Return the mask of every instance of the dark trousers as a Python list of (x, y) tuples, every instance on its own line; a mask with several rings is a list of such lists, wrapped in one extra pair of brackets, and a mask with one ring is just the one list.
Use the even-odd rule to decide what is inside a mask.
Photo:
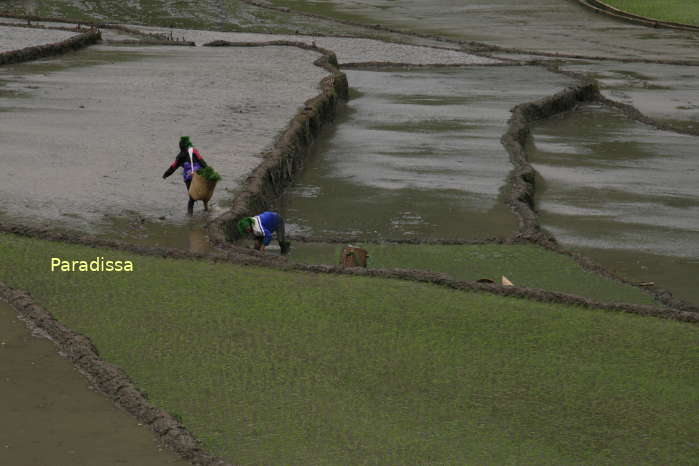
[(196, 201), (189, 196), (189, 189), (191, 185), (192, 179), (191, 181), (191, 177), (189, 180), (185, 180), (185, 182), (189, 199), (188, 206), (188, 210), (192, 210), (193, 208), (193, 206)]
[(280, 244), (285, 240), (285, 223), (283, 218), (280, 214), (279, 219), (279, 223), (276, 231), (277, 235), (277, 240), (278, 240)]
[[(189, 198), (188, 203), (188, 213), (192, 214), (193, 212), (194, 203), (197, 202), (190, 196), (189, 195), (189, 189), (192, 182), (191, 177), (189, 180), (185, 180), (185, 182)], [(203, 200), (204, 204), (204, 209), (208, 211), (208, 202)]]

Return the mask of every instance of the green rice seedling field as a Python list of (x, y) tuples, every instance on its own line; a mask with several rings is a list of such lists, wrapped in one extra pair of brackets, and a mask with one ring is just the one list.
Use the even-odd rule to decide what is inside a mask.
[[(692, 324), (459, 291), (398, 280), (288, 272), (256, 267), (140, 256), (131, 253), (29, 239), (4, 234), (0, 236), (0, 280), (12, 286), (30, 290), (37, 301), (68, 326), (91, 337), (105, 359), (125, 369), (152, 402), (181, 418), (208, 450), (237, 464), (492, 464), (515, 463), (558, 464), (691, 464), (695, 459), (699, 396), (699, 328)], [(134, 272), (51, 272), (51, 258), (132, 260)]]
[(627, 12), (659, 20), (695, 25), (699, 25), (699, 3), (685, 0), (603, 0), (609, 5)]
[[(572, 258), (532, 245), (504, 245), (494, 244), (472, 245), (427, 245), (393, 244), (383, 243), (362, 245), (369, 252), (368, 267), (373, 268), (395, 268), (429, 270), (444, 273), (454, 279), (472, 281), (488, 278), (499, 284), (503, 275), (516, 285), (574, 294), (606, 302), (623, 302), (639, 304), (653, 304), (652, 297), (640, 289), (584, 270)], [(334, 244), (294, 242), (291, 259), (301, 263), (338, 264), (343, 245)]]

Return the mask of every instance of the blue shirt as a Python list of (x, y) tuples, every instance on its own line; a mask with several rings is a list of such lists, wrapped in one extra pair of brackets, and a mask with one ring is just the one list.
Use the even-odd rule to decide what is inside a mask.
[(270, 211), (266, 211), (254, 217), (253, 218), (253, 233), (258, 237), (263, 237), (263, 245), (268, 246), (272, 239), (272, 233), (278, 229), (281, 218), (279, 214)]

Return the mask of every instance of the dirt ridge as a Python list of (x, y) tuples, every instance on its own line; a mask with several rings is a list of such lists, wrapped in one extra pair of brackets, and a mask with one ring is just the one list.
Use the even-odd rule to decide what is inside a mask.
[(536, 101), (519, 104), (511, 110), (512, 116), (509, 121), (507, 130), (501, 138), (501, 142), (510, 155), (510, 160), (514, 168), (508, 178), (510, 189), (507, 202), (518, 217), (519, 225), (518, 236), (540, 244), (555, 244), (556, 240), (552, 235), (541, 228), (534, 204), (535, 184), (535, 171), (529, 162), (526, 149), (526, 145), (531, 136), (531, 123), (564, 112), (572, 110), (579, 104), (599, 100), (599, 90), (596, 83), (588, 81), (563, 90), (551, 96), (540, 99)]
[(8, 302), (24, 320), (45, 333), (71, 363), (81, 371), (98, 390), (109, 397), (116, 404), (135, 417), (159, 436), (160, 441), (192, 464), (206, 466), (224, 466), (229, 464), (222, 459), (209, 454), (200, 447), (199, 443), (185, 427), (168, 413), (148, 402), (147, 395), (136, 387), (133, 382), (123, 370), (101, 359), (97, 349), (89, 338), (66, 327), (55, 319), (47, 310), (35, 303), (30, 294), (10, 287), (0, 281), (0, 298)]
[(303, 166), (304, 159), (320, 132), (321, 128), (334, 121), (337, 106), (340, 100), (348, 100), (348, 84), (346, 75), (339, 70), (335, 53), (329, 50), (302, 42), (281, 40), (260, 43), (216, 41), (205, 44), (205, 46), (228, 46), (249, 47), (272, 46), (290, 46), (318, 52), (322, 56), (313, 63), (329, 71), (330, 75), (322, 79), (320, 83), (321, 94), (304, 102), (304, 109), (298, 111), (289, 124), (280, 134), (271, 150), (264, 154), (262, 163), (256, 167), (244, 182), (241, 190), (234, 199), (228, 211), (207, 224), (207, 230), (211, 244), (224, 249), (232, 241), (239, 237), (236, 227), (237, 221), (253, 212), (265, 210), (271, 201), (277, 198), (292, 181), (295, 175)]
[[(638, 287), (635, 283), (615, 274), (588, 258), (561, 246), (552, 234), (541, 228), (534, 200), (536, 191), (535, 171), (529, 162), (526, 146), (531, 137), (531, 124), (538, 120), (544, 119), (563, 112), (574, 111), (577, 106), (588, 103), (598, 103), (620, 109), (630, 118), (635, 118), (658, 127), (660, 123), (646, 117), (633, 107), (610, 100), (600, 95), (598, 81), (579, 75), (575, 75), (581, 82), (554, 95), (532, 102), (520, 104), (513, 108), (507, 131), (501, 139), (503, 145), (507, 150), (514, 167), (508, 178), (510, 190), (507, 201), (519, 220), (519, 230), (510, 241), (528, 241), (539, 245), (547, 249), (570, 257), (584, 269), (625, 284)], [(699, 313), (699, 307), (676, 298), (667, 290), (657, 287), (648, 288), (642, 287), (643, 290), (651, 294), (659, 302), (672, 308), (689, 312)]]
[(51, 56), (59, 55), (72, 50), (77, 50), (96, 43), (101, 39), (101, 34), (99, 30), (93, 29), (86, 32), (78, 34), (65, 40), (53, 43), (36, 46), (27, 47), (17, 50), (0, 53), (0, 65), (14, 64)]
[[(485, 241), (508, 243), (530, 242), (571, 258), (584, 269), (620, 283), (638, 287), (637, 283), (628, 280), (585, 257), (560, 246), (554, 236), (541, 228), (534, 203), (535, 191), (535, 171), (528, 160), (526, 145), (530, 138), (532, 122), (575, 109), (579, 104), (607, 101), (601, 96), (597, 81), (575, 73), (569, 73), (579, 80), (579, 84), (533, 102), (522, 103), (513, 108), (507, 131), (501, 138), (502, 143), (508, 151), (513, 168), (508, 176), (509, 193), (507, 202), (515, 213), (519, 223), (519, 231), (506, 239), (490, 239)], [(337, 92), (328, 82), (321, 83), (323, 94), (306, 102), (306, 108), (297, 115), (278, 140), (274, 148), (246, 180), (242, 192), (237, 195), (229, 211), (211, 222), (207, 226), (210, 242), (216, 248), (225, 250), (231, 247), (231, 242), (239, 238), (235, 225), (238, 220), (255, 212), (266, 210), (282, 193), (302, 167), (305, 154), (321, 127), (320, 122), (309, 127), (308, 104), (313, 101), (321, 118), (331, 121), (334, 117), (336, 102), (332, 102), (327, 110), (327, 95)], [(301, 42), (280, 40), (265, 42), (238, 42), (216, 41), (204, 45), (213, 46), (233, 46), (254, 47), (274, 45), (291, 46), (317, 51), (323, 55), (315, 65), (326, 67), (335, 76), (342, 75), (342, 96), (346, 99), (347, 85), (346, 76), (339, 71), (335, 54), (331, 51)], [(651, 288), (639, 287), (659, 302), (674, 309), (699, 313), (699, 307), (674, 298), (669, 291), (656, 287)]]

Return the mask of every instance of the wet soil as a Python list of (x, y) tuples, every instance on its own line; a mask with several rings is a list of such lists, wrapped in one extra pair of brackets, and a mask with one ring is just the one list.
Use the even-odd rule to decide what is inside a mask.
[[(334, 35), (367, 33), (366, 28), (348, 25), (338, 26), (337, 22), (319, 19), (310, 20), (305, 16), (255, 7), (239, 0), (223, 2), (219, 0), (204, 0), (180, 2), (149, 0), (130, 0), (126, 2), (99, 2), (80, 0), (54, 0), (37, 3), (38, 8), (27, 7), (27, 0), (2, 0), (3, 11), (14, 12), (24, 16), (24, 12), (45, 17), (79, 18), (83, 21), (158, 25), (167, 28), (174, 26), (181, 28), (236, 31), (319, 34), (329, 34)], [(383, 38), (391, 35), (377, 30), (372, 36)]]
[(0, 410), (3, 414), (0, 424), (0, 464), (19, 466), (53, 465), (60, 466), (137, 464), (160, 465), (183, 465), (188, 464), (158, 444), (154, 434), (128, 414), (118, 409), (105, 397), (91, 390), (86, 379), (74, 369), (71, 363), (58, 355), (53, 343), (43, 338), (36, 338), (16, 316), (13, 309), (0, 300)]
[(513, 105), (551, 94), (572, 83), (570, 79), (536, 67), (494, 68), (478, 68), (381, 71), (346, 71), (354, 93), (337, 126), (321, 140), (294, 187), (288, 190), (278, 207), (290, 221), (290, 232), (314, 236), (331, 236), (354, 235), (367, 238), (448, 238), (471, 239), (510, 235), (516, 229), (517, 221), (502, 199), (506, 179), (512, 167), (507, 153), (500, 142)]
[(240, 33), (183, 29), (173, 29), (137, 26), (143, 32), (166, 34), (172, 32), (175, 37), (180, 37), (188, 41), (192, 41), (199, 45), (218, 40), (237, 42), (264, 42), (278, 40), (300, 41), (309, 44), (314, 43), (319, 47), (325, 48), (336, 52), (339, 64), (374, 62), (385, 62), (415, 64), (443, 64), (456, 65), (489, 64), (498, 63), (498, 60), (491, 59), (455, 50), (386, 42), (367, 38), (341, 37), (330, 37), (303, 35), (291, 35)]
[(18, 27), (4, 26), (0, 26), (0, 53), (10, 51), (22, 49), (28, 47), (36, 46), (63, 41), (78, 34), (74, 32), (52, 30)]
[(318, 6), (331, 7), (342, 14), (348, 14), (369, 25), (378, 23), (406, 30), (443, 35), (465, 40), (485, 42), (503, 47), (575, 54), (586, 54), (630, 58), (696, 59), (695, 51), (699, 40), (695, 34), (681, 31), (653, 29), (629, 24), (596, 14), (573, 1), (565, 0), (534, 0), (523, 2), (516, 0), (493, 0), (486, 2), (479, 0), (439, 0), (428, 2), (421, 0), (409, 0), (398, 2), (391, 0), (358, 0), (351, 2), (336, 0), (322, 0), (311, 3), (290, 0), (273, 0), (274, 5), (284, 5), (307, 10), (318, 10)]
[[(187, 237), (193, 221), (186, 216), (186, 191), (179, 171), (166, 180), (160, 178), (177, 153), (179, 136), (190, 135), (202, 154), (224, 177), (216, 189), (211, 215), (219, 213), (246, 175), (261, 162), (260, 156), (305, 100), (318, 94), (318, 83), (328, 72), (312, 64), (319, 54), (290, 47), (263, 47), (254, 49), (165, 47), (137, 48), (100, 46), (52, 60), (45, 60), (19, 66), (3, 67), (0, 71), (4, 94), (0, 96), (0, 122), (3, 126), (3, 142), (5, 153), (14, 154), (13, 164), (2, 171), (0, 192), (6, 201), (0, 211), (19, 222), (79, 229), (108, 236), (121, 235), (123, 230), (113, 228), (115, 222), (146, 223), (165, 233), (171, 227), (179, 238)], [(194, 223), (202, 226), (206, 217), (197, 203)], [(201, 70), (208, 70), (203, 80)]]
[[(537, 188), (537, 205), (542, 225), (556, 236), (563, 244), (583, 248), (597, 261), (618, 271), (632, 271), (637, 280), (662, 283), (679, 297), (699, 305), (699, 292), (696, 287), (696, 277), (699, 272), (699, 186), (699, 170), (696, 163), (696, 137), (663, 131), (629, 120), (623, 115), (600, 107), (588, 106), (580, 111), (537, 124), (530, 150), (531, 161), (541, 178)], [(628, 261), (626, 266), (620, 267), (620, 256)]]
[(583, 73), (596, 79), (600, 83), (602, 94), (611, 99), (633, 106), (648, 117), (682, 128), (694, 128), (699, 131), (699, 75), (696, 69), (691, 67), (662, 64), (612, 63), (591, 63), (562, 66), (565, 70)]

